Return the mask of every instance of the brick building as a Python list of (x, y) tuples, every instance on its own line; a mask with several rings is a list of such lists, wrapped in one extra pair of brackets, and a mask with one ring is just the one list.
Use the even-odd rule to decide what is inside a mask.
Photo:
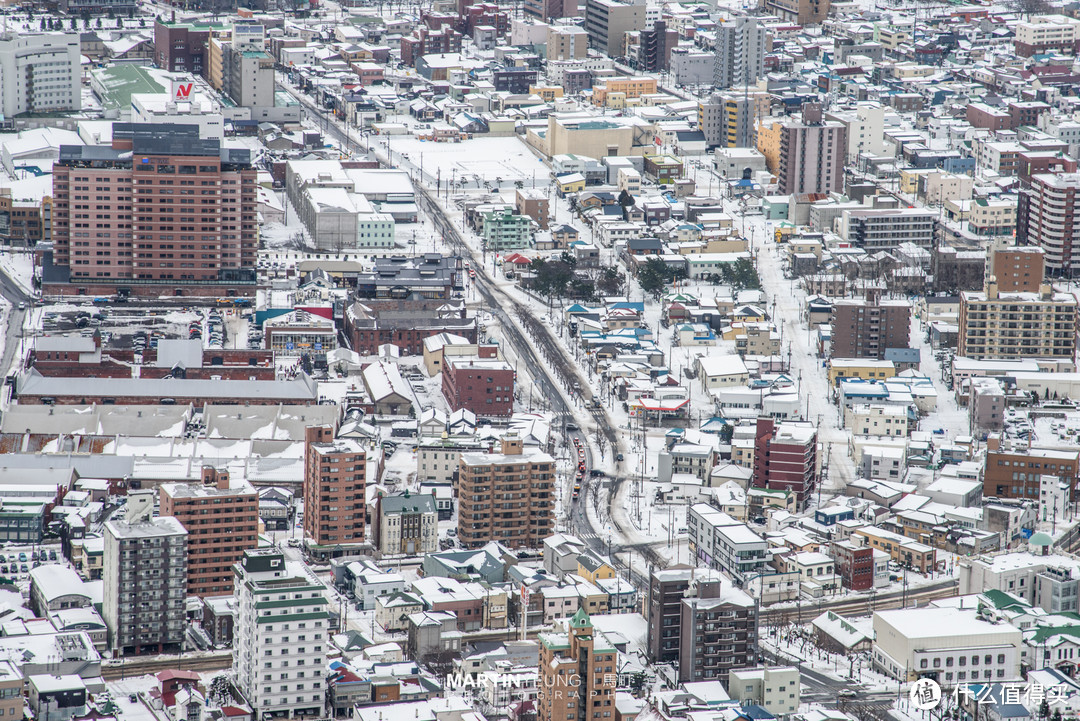
[(1040, 492), (1040, 475), (1056, 476), (1070, 485), (1074, 498), (1080, 476), (1080, 451), (1066, 448), (1057, 449), (1037, 448), (1008, 450), (1000, 448), (996, 437), (992, 435), (988, 441), (988, 449), (983, 476), (983, 495), (1001, 498), (1017, 498), (1038, 501)]
[(540, 229), (545, 230), (549, 228), (549, 219), (550, 211), (548, 194), (540, 189), (530, 188), (528, 189), (516, 189), (515, 194), (515, 207), (517, 214), (530, 217), (537, 223)]
[(989, 275), (995, 277), (999, 292), (1038, 292), (1044, 277), (1044, 251), (1039, 247), (1024, 246), (1022, 247), (1011, 247), (993, 250), (990, 259)]
[(187, 585), (188, 595), (202, 597), (233, 594), (233, 578), (232, 565), (241, 559), (244, 550), (256, 548), (258, 541), (258, 497), (254, 488), (246, 483), (231, 484), (228, 471), (205, 466), (202, 470), (202, 484), (168, 483), (160, 487), (160, 515), (175, 517), (189, 533)]
[(335, 438), (334, 428), (328, 426), (314, 426), (307, 429), (305, 440), (304, 513), (303, 523), (305, 539), (312, 554), (322, 558), (335, 557), (351, 552), (365, 543), (367, 458), (365, 449), (355, 440)]
[(401, 43), (401, 53), (402, 63), (409, 67), (414, 67), (418, 59), (424, 55), (454, 53), (461, 51), (462, 35), (452, 28), (446, 27), (436, 30), (432, 30), (426, 27), (422, 27), (415, 31), (413, 36), (402, 38)]
[(594, 628), (585, 609), (581, 608), (566, 624), (566, 633), (540, 633), (540, 688), (544, 689), (537, 702), (537, 716), (540, 721), (577, 721), (581, 719), (598, 718), (589, 715), (601, 713), (599, 709), (614, 709), (616, 680), (618, 676), (617, 650), (604, 633)]
[(882, 300), (877, 289), (868, 289), (866, 297), (861, 299), (840, 299), (834, 303), (831, 323), (832, 333), (832, 356), (839, 358), (871, 358), (883, 360), (887, 348), (908, 348), (910, 344), (910, 304), (903, 300)]
[(199, 139), (199, 126), (162, 124), (143, 125), (115, 123), (111, 146), (61, 146), (59, 160), (53, 165), (53, 256), (42, 277), (47, 293), (93, 295), (115, 293), (119, 295), (253, 295), (255, 286), (255, 267), (257, 247), (255, 171), (249, 149), (223, 148), (219, 139)]
[(207, 54), (211, 34), (227, 35), (228, 29), (224, 26), (214, 26), (206, 24), (167, 22), (157, 19), (154, 26), (154, 60), (157, 67), (173, 72), (186, 72), (203, 76), (208, 65)]
[(873, 549), (868, 547), (862, 547), (848, 541), (833, 541), (830, 549), (835, 565), (836, 573), (840, 576), (844, 588), (851, 590), (866, 590), (872, 588), (874, 583), (874, 570)]
[(344, 320), (344, 333), (349, 338), (352, 350), (362, 355), (376, 355), (381, 345), (392, 344), (400, 348), (404, 355), (422, 355), (424, 339), (446, 332), (464, 337), (474, 344), (477, 338), (477, 326), (475, 318), (464, 317), (464, 308), (459, 313), (445, 310), (446, 304), (438, 301), (409, 303), (402, 301), (392, 305), (357, 302), (346, 308)]
[(812, 425), (803, 423), (778, 423), (772, 418), (757, 418), (752, 486), (759, 488), (785, 490), (796, 494), (798, 508), (804, 508), (818, 481), (817, 442), (816, 431)]
[(459, 507), (458, 534), (461, 544), (467, 548), (475, 548), (494, 540), (510, 548), (540, 548), (544, 539), (553, 532), (555, 462), (553, 457), (536, 449), (524, 447), (521, 438), (515, 433), (509, 433), (501, 440), (501, 453), (461, 453), (459, 461)]
[(495, 357), (499, 348), (491, 346), (478, 346), (478, 352), (488, 357), (451, 357), (444, 360), (442, 374), (442, 392), (451, 410), (456, 411), (465, 408), (480, 417), (509, 417), (513, 412), (515, 372), (510, 364)]

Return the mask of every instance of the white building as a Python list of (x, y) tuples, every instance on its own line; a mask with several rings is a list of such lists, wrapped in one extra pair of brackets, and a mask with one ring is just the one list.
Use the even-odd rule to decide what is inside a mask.
[(869, 436), (907, 437), (909, 428), (909, 412), (908, 407), (897, 405), (863, 404), (855, 404), (845, 410), (845, 426), (851, 430), (854, 435)]
[(978, 619), (973, 609), (929, 608), (896, 610), (876, 612), (873, 618), (875, 641), (872, 653), (872, 662), (875, 669), (901, 682), (909, 682), (924, 676), (932, 676), (945, 687), (972, 681), (1001, 683), (1020, 679), (1022, 631), (1006, 623), (994, 624)]
[(800, 702), (800, 671), (794, 667), (763, 667), (761, 668), (733, 669), (729, 672), (728, 695), (743, 704), (758, 704), (778, 717), (797, 712)]
[(768, 543), (746, 525), (706, 504), (700, 503), (691, 506), (688, 512), (687, 522), (690, 549), (698, 563), (730, 575), (739, 582), (743, 582), (764, 571)]
[(273, 549), (246, 550), (241, 562), (235, 566), (238, 610), (234, 633), (233, 675), (239, 688), (253, 708), (257, 719), (268, 719), (272, 716), (321, 715), (326, 696), (322, 679), (326, 661), (328, 616), (324, 584), (308, 573), (301, 562), (286, 561), (282, 553)]
[(79, 33), (52, 33), (23, 34), (9, 33), (0, 34), (0, 113), (9, 118), (20, 114), (79, 110), (81, 106), (81, 54)]

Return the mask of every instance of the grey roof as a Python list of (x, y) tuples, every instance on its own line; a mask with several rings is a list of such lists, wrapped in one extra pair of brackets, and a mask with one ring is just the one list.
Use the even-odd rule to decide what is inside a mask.
[(158, 344), (155, 366), (161, 368), (172, 368), (178, 365), (187, 368), (197, 368), (202, 367), (203, 355), (201, 340), (197, 339), (161, 339)]
[(99, 398), (108, 397), (166, 398), (170, 397), (191, 398), (220, 398), (283, 399), (301, 401), (316, 401), (318, 396), (316, 381), (305, 375), (291, 380), (260, 381), (256, 380), (222, 380), (169, 378), (159, 379), (129, 378), (96, 378), (91, 382), (83, 378), (45, 377), (32, 369), (20, 378), (18, 389), (20, 395), (38, 396)]
[(407, 514), (424, 513), (436, 513), (434, 496), (426, 494), (401, 494), (403, 495), (385, 496), (380, 499), (380, 506), (382, 513), (403, 513)]

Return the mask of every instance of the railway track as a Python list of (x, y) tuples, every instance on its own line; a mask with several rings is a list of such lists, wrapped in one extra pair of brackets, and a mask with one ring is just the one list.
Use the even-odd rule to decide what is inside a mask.
[(135, 658), (103, 662), (101, 674), (102, 678), (108, 681), (155, 673), (166, 670), (217, 671), (232, 668), (232, 652), (227, 650), (195, 655), (177, 656), (133, 657)]
[(780, 623), (787, 621), (798, 623), (807, 623), (825, 611), (831, 611), (839, 615), (868, 615), (874, 611), (904, 608), (939, 599), (956, 596), (958, 588), (958, 582), (954, 580), (949, 583), (924, 589), (913, 589), (906, 592), (892, 592), (871, 597), (855, 599), (844, 599), (833, 602), (805, 603), (796, 606), (772, 607), (761, 608), (760, 622)]

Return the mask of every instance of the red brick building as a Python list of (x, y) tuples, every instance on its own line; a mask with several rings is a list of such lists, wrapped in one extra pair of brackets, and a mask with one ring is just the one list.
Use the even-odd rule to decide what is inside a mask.
[[(173, 72), (187, 72), (202, 76), (208, 70), (207, 51), (213, 28), (208, 25), (197, 25), (189, 23), (165, 22), (155, 19), (154, 32), (154, 54), (155, 64), (160, 68)], [(219, 26), (222, 32), (226, 32), (225, 26)]]
[(436, 308), (444, 303), (419, 304), (419, 308), (395, 303), (394, 307), (389, 307), (390, 303), (363, 303), (357, 302), (346, 308), (344, 316), (344, 332), (349, 339), (353, 350), (362, 355), (378, 355), (379, 345), (392, 344), (400, 348), (405, 355), (422, 355), (424, 339), (445, 332), (465, 337), (471, 344), (477, 341), (477, 326), (475, 318), (467, 318), (460, 314), (447, 315)]
[(878, 290), (868, 290), (865, 298), (837, 300), (834, 304), (831, 323), (832, 335), (832, 357), (837, 358), (869, 358), (883, 361), (886, 348), (908, 348), (910, 344), (910, 305), (906, 300), (890, 299), (882, 300)]
[(314, 426), (307, 429), (305, 440), (304, 515), (303, 524), (305, 539), (312, 554), (321, 558), (336, 557), (353, 551), (365, 542), (367, 458), (365, 449), (353, 439), (337, 439), (331, 426)]
[[(33, 367), (40, 375), (54, 377), (133, 378), (137, 367), (141, 378), (182, 377), (188, 379), (257, 380), (273, 381), (276, 377), (273, 352), (264, 350), (228, 349), (202, 349), (200, 340), (162, 341), (157, 348), (147, 348), (137, 354), (141, 356), (140, 364), (135, 363), (136, 350), (130, 349), (110, 349), (104, 353), (100, 347), (100, 337), (44, 336), (37, 338), (28, 356), (27, 367)], [(183, 363), (178, 364), (174, 353), (179, 350), (186, 356)], [(195, 350), (185, 347), (192, 344)]]
[(852, 590), (866, 590), (872, 588), (874, 583), (874, 572), (873, 549), (869, 547), (861, 547), (849, 541), (836, 541), (831, 544), (831, 555), (835, 562), (836, 573), (841, 576), (843, 587)]
[(53, 258), (43, 277), (47, 293), (92, 295), (114, 293), (121, 295), (254, 295), (257, 245), (255, 169), (248, 149), (222, 148), (219, 139), (200, 139), (198, 125), (143, 125), (115, 123), (111, 146), (61, 146), (59, 160), (53, 165)]
[(160, 485), (160, 515), (176, 517), (188, 532), (188, 555), (187, 590), (188, 596), (208, 596), (229, 595), (233, 593), (233, 564), (240, 560), (244, 550), (256, 548), (258, 540), (258, 496), (255, 489), (247, 483), (231, 486), (228, 471), (205, 466), (202, 471), (202, 484), (172, 483)]
[(462, 35), (448, 26), (438, 30), (430, 30), (426, 27), (421, 27), (412, 37), (402, 38), (400, 45), (402, 62), (409, 67), (414, 67), (417, 59), (424, 55), (436, 53), (440, 54), (461, 52)]
[(444, 359), (442, 374), (442, 388), (445, 399), (452, 410), (468, 409), (480, 417), (509, 417), (513, 411), (515, 371), (507, 362), (496, 358), (497, 348), (490, 346), (479, 346), (482, 356), (452, 357)]
[(757, 418), (754, 462), (752, 483), (754, 487), (792, 491), (797, 495), (799, 509), (805, 508), (806, 503), (817, 484), (817, 440), (815, 427), (807, 423), (782, 423), (778, 425), (773, 418)]

